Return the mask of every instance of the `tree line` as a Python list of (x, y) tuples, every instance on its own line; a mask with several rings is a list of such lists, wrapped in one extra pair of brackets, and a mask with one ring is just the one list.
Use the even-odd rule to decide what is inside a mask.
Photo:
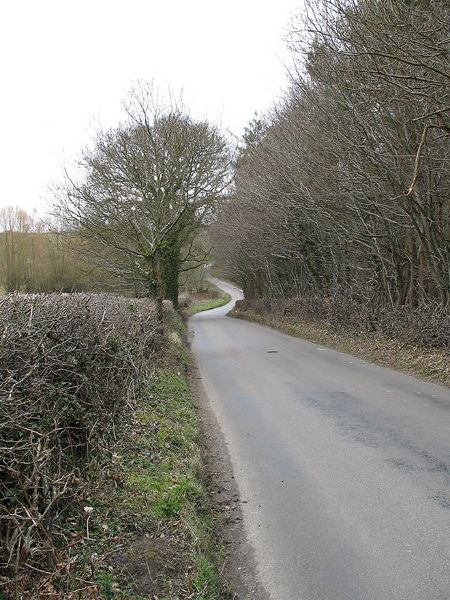
[(209, 260), (206, 231), (212, 234), (216, 262), (227, 276), (241, 285), (247, 297), (337, 297), (368, 306), (415, 307), (428, 303), (449, 304), (449, 206), (448, 146), (449, 134), (448, 6), (437, 0), (307, 0), (305, 14), (292, 24), (289, 41), (293, 57), (289, 87), (282, 101), (266, 116), (251, 121), (236, 155), (218, 129), (207, 122), (193, 119), (181, 102), (160, 98), (150, 84), (137, 85), (127, 99), (123, 123), (97, 134), (91, 145), (82, 152), (76, 173), (67, 174), (57, 192), (56, 209), (58, 232), (44, 233), (41, 225), (15, 213), (16, 222), (0, 225), (0, 251), (3, 255), (2, 286), (7, 290), (43, 291), (69, 289), (87, 289), (91, 282), (159, 299), (160, 315), (164, 297), (178, 305), (180, 279)]
[(94, 282), (98, 281), (98, 273), (95, 273), (79, 260), (67, 243), (66, 234), (54, 226), (50, 226), (44, 220), (16, 207), (9, 206), (0, 209), (0, 293), (17, 291), (33, 293), (59, 291), (69, 292), (92, 289)]
[(347, 298), (366, 305), (414, 307), (426, 302), (449, 303), (449, 133), (448, 4), (439, 1), (417, 0), (308, 0), (304, 16), (293, 24), (289, 39), (294, 60), (289, 88), (282, 102), (267, 117), (254, 119), (247, 129), (236, 166), (234, 195), (223, 206), (214, 229), (216, 259), (228, 276), (241, 284), (247, 297), (299, 297), (310, 295)]

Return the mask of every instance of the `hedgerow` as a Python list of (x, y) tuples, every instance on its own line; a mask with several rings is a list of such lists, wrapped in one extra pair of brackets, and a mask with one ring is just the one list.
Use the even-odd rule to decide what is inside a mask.
[[(89, 519), (89, 507), (83, 506), (84, 492), (88, 483), (98, 472), (106, 458), (111, 456), (118, 427), (124, 414), (132, 408), (135, 395), (153, 365), (153, 358), (162, 346), (162, 337), (157, 321), (155, 304), (148, 300), (132, 300), (105, 294), (65, 294), (31, 295), (11, 294), (0, 299), (0, 584), (8, 596), (19, 598), (22, 591), (35, 589), (30, 597), (38, 597), (55, 572), (70, 568), (63, 560), (67, 549), (73, 543), (66, 522), (71, 519)], [(38, 579), (40, 588), (32, 588)]]
[(423, 304), (413, 309), (405, 306), (373, 306), (359, 302), (347, 297), (310, 295), (300, 298), (252, 299), (237, 302), (237, 311), (243, 313), (248, 311), (261, 315), (268, 315), (281, 318), (293, 323), (306, 322), (327, 323), (336, 328), (348, 328), (360, 332), (376, 332), (398, 341), (424, 348), (448, 351), (450, 336), (450, 313), (447, 307), (437, 303)]

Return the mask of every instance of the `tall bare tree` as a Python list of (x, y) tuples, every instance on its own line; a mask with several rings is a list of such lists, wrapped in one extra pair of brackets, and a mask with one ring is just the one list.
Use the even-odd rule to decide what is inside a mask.
[(443, 1), (339, 0), (309, 0), (305, 18), (292, 29), (291, 46), (295, 59), (290, 88), (283, 102), (267, 118), (263, 128), (254, 123), (236, 170), (234, 199), (225, 205), (214, 229), (218, 256), (233, 277), (242, 283), (249, 295), (268, 295), (343, 294), (365, 304), (414, 307), (423, 302), (436, 301), (445, 306), (449, 300), (449, 106), (448, 37), (447, 33), (448, 7)]
[[(187, 260), (191, 266), (196, 257), (193, 241), (197, 231), (209, 222), (219, 200), (228, 185), (230, 159), (227, 143), (215, 128), (208, 123), (193, 120), (183, 108), (172, 103), (167, 108), (156, 100), (149, 86), (141, 86), (132, 93), (126, 108), (127, 118), (119, 127), (97, 134), (93, 148), (84, 152), (79, 164), (82, 175), (76, 180), (68, 176), (58, 208), (72, 231), (86, 240), (83, 250), (87, 259), (94, 261), (137, 289), (144, 288), (159, 299), (168, 298), (177, 306), (179, 274)], [(98, 254), (98, 243), (104, 251)], [(93, 250), (90, 241), (96, 241)]]

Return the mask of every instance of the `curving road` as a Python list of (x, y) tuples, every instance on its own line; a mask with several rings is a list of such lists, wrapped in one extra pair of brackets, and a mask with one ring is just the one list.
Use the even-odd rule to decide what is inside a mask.
[(194, 331), (193, 350), (211, 406), (226, 440), (240, 494), (246, 535), (254, 550), (259, 580), (271, 600), (450, 600), (450, 395), (448, 390), (366, 362), (352, 356), (297, 339), (261, 326), (225, 316), (242, 293), (227, 283), (215, 281), (233, 297), (227, 306), (193, 316), (190, 323)]

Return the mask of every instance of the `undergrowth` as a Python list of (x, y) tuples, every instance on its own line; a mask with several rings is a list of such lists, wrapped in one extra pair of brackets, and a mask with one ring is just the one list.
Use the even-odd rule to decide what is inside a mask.
[(81, 566), (83, 553), (89, 542), (91, 513), (88, 499), (91, 487), (109, 468), (109, 459), (117, 442), (121, 425), (133, 411), (134, 404), (162, 349), (163, 341), (157, 324), (155, 304), (148, 300), (130, 300), (107, 294), (63, 294), (35, 295), (11, 294), (0, 299), (0, 585), (7, 597), (16, 599), (69, 597), (70, 580), (80, 589), (86, 588)]
[[(8, 359), (2, 363), (2, 386), (10, 413), (3, 413), (1, 431), (12, 456), (21, 458), (25, 451), (34, 459), (35, 468), (14, 468), (10, 459), (0, 458), (1, 482), (6, 492), (0, 496), (3, 570), (0, 574), (0, 600), (77, 600), (92, 599), (127, 600), (216, 600), (229, 598), (219, 575), (220, 554), (213, 529), (214, 516), (205, 482), (202, 439), (194, 401), (186, 380), (190, 356), (184, 341), (186, 334), (182, 319), (172, 310), (165, 310), (165, 334), (161, 337), (156, 328), (155, 314), (148, 302), (128, 301), (111, 297), (66, 295), (55, 297), (12, 297), (9, 301), (11, 315), (4, 313), (5, 326), (0, 354)], [(8, 561), (13, 549), (19, 558)]]
[(445, 385), (450, 385), (449, 354), (444, 350), (428, 348), (413, 344), (400, 339), (390, 338), (377, 332), (362, 331), (350, 326), (338, 326), (322, 321), (309, 321), (297, 319), (290, 315), (281, 315), (274, 311), (261, 313), (254, 309), (238, 305), (229, 316), (244, 319), (277, 329), (289, 335), (297, 336), (312, 342), (322, 344), (384, 366), (394, 368), (424, 379)]
[(125, 439), (118, 456), (116, 478), (121, 483), (103, 490), (97, 513), (104, 515), (104, 525), (117, 535), (116, 526), (123, 546), (106, 558), (98, 575), (100, 597), (121, 600), (137, 600), (156, 597), (160, 600), (217, 600), (230, 597), (219, 575), (220, 552), (217, 548), (212, 524), (214, 519), (205, 483), (202, 455), (202, 439), (193, 398), (185, 377), (189, 356), (181, 339), (185, 328), (177, 315), (172, 314), (169, 336), (170, 341), (164, 359), (154, 373), (144, 393), (140, 396), (132, 427)]

